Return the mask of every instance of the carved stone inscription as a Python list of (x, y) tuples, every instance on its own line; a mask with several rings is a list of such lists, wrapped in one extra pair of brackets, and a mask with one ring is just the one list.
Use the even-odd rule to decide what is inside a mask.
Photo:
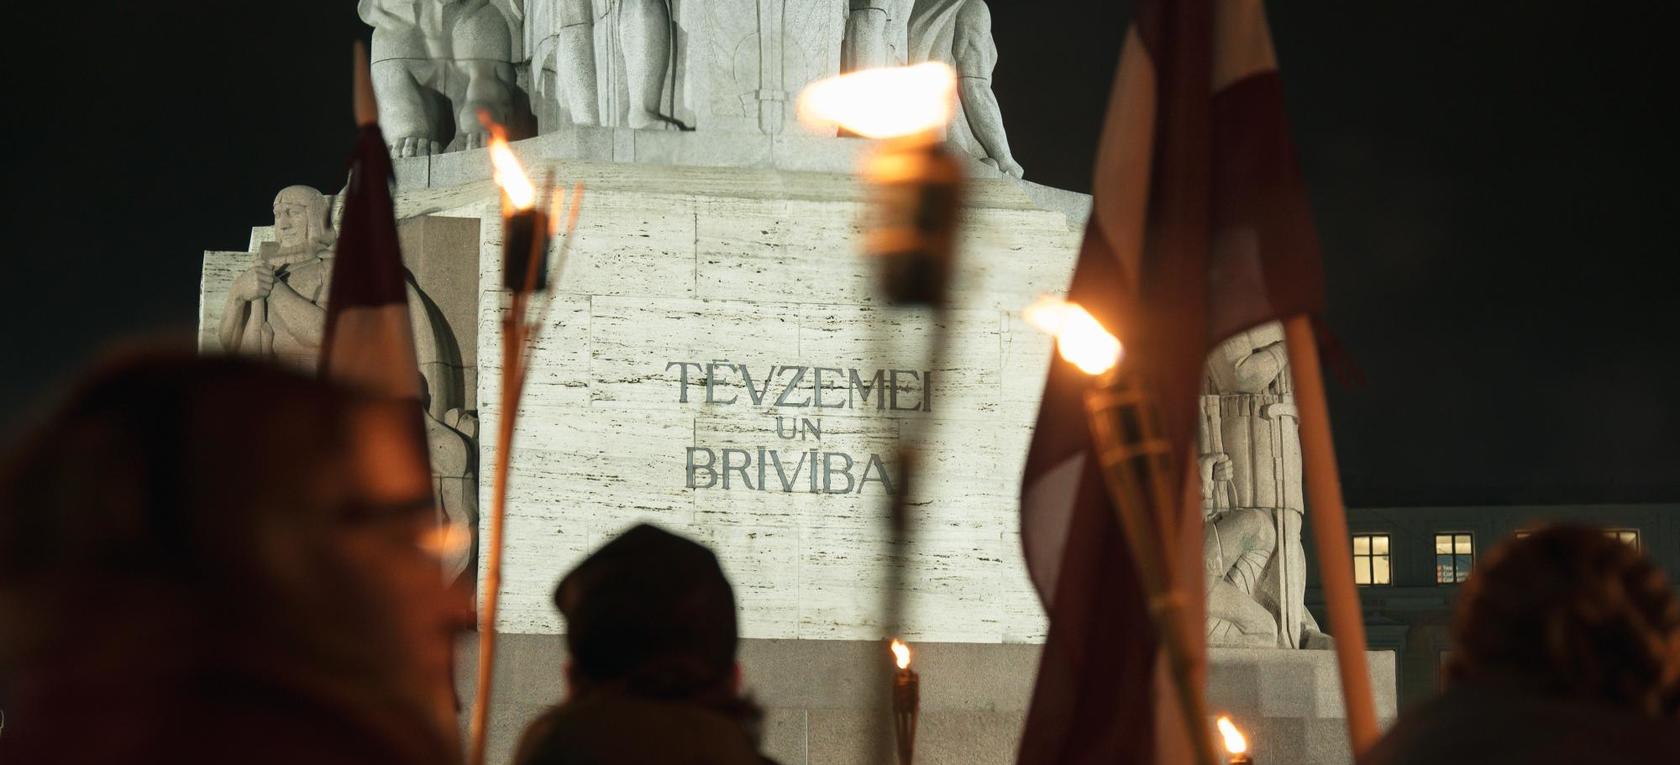
[[(931, 370), (881, 369), (772, 365), (760, 368), (756, 381), (752, 366), (721, 361), (706, 362), (670, 361), (664, 371), (678, 373), (678, 403), (689, 403), (692, 370), (695, 386), (704, 388), (704, 402), (709, 405), (736, 405), (891, 412), (932, 412)], [(895, 483), (889, 468), (891, 455), (838, 452), (803, 448), (787, 449), (788, 443), (748, 447), (685, 446), (685, 487), (692, 489), (721, 489), (788, 493), (833, 494), (895, 493)], [(822, 440), (822, 419), (776, 416), (773, 431), (778, 438), (791, 441)], [(746, 399), (737, 390), (724, 399), (718, 392), (720, 385), (746, 389)]]

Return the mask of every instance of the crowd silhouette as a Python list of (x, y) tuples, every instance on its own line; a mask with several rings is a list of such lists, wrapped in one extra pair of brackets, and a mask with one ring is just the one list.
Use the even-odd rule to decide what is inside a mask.
[[(428, 468), (413, 450), (388, 447), (413, 436), (411, 404), (382, 400), (256, 361), (143, 352), (102, 363), (5, 457), (0, 477), (0, 756), (4, 763), (453, 763), (461, 761), (455, 696), (450, 683), (454, 640), (473, 625), (469, 592), (443, 583)], [(1485, 556), (1459, 594), (1444, 693), (1402, 717), (1361, 763), (1680, 762), (1680, 601), (1666, 576), (1637, 550), (1592, 528), (1556, 525), (1504, 543)], [(521, 765), (668, 763), (762, 764), (757, 737), (764, 710), (742, 692), (735, 597), (716, 557), (701, 544), (642, 524), (618, 534), (562, 578), (553, 599), (565, 623), (567, 696), (525, 730), (513, 761)]]

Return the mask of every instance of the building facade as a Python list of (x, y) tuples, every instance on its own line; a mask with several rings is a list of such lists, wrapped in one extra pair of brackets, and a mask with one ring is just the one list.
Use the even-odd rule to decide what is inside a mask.
[[(1357, 582), (1370, 649), (1394, 651), (1400, 703), (1403, 708), (1430, 697), (1440, 688), (1441, 667), (1451, 650), (1449, 628), (1458, 588), (1483, 553), (1502, 542), (1546, 523), (1573, 522), (1595, 525), (1636, 546), (1669, 573), (1672, 582), (1680, 568), (1680, 505), (1584, 505), (1467, 507), (1350, 508), (1347, 515)], [(1316, 559), (1309, 567), (1307, 605), (1328, 626)], [(1309, 559), (1316, 552), (1307, 544)]]

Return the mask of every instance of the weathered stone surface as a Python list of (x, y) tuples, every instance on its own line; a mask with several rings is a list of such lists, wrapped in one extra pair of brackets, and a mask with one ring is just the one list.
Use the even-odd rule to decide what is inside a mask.
[[(1013, 314), (1035, 296), (1064, 287), (1077, 239), (1065, 214), (1046, 211), (1003, 182), (977, 182), (969, 209), (943, 368), (934, 372), (933, 399), (926, 400), (924, 359), (931, 317), (880, 305), (872, 266), (856, 250), (861, 193), (843, 177), (773, 171), (574, 163), (564, 168), (589, 188), (574, 250), (559, 279), (544, 336), (536, 351), (516, 450), (509, 527), (509, 581), (503, 593), (502, 625), (513, 632), (557, 631), (548, 589), (560, 574), (604, 537), (634, 522), (651, 521), (711, 543), (737, 581), (753, 583), (742, 599), (743, 629), (754, 638), (872, 639), (887, 551), (880, 521), (902, 425), (916, 418), (929, 421), (927, 461), (913, 502), (918, 542), (908, 556), (913, 638), (958, 641), (1030, 640), (1042, 634), (1043, 619), (1021, 573), (1015, 531), (1019, 473), (1050, 344), (1028, 336)], [(467, 187), (404, 191), (399, 209), (480, 209), (480, 283), (494, 285), (500, 241), (494, 205), (471, 201)], [(499, 362), (488, 357), (480, 364), (483, 428), (496, 427)], [(480, 345), (497, 343), (501, 321), (492, 292), (480, 303)], [(487, 469), (500, 457), (487, 447), (480, 456)]]
[[(197, 348), (202, 353), (220, 352), (222, 348), (218, 333), (226, 305), (226, 296), (234, 279), (250, 266), (251, 252), (208, 251), (203, 254), (201, 273)], [(253, 248), (261, 244), (253, 239)]]
[[(883, 306), (874, 292), (874, 268), (856, 249), (863, 194), (849, 176), (756, 169), (568, 162), (564, 179), (589, 186), (574, 249), (557, 277), (546, 329), (534, 352), (514, 462), (502, 620), (505, 630), (542, 633), (558, 630), (548, 592), (557, 577), (602, 539), (637, 521), (654, 522), (712, 543), (742, 583), (743, 630), (754, 638), (872, 638), (887, 552), (881, 522), (888, 486), (902, 484), (894, 457), (905, 423), (927, 420), (924, 472), (911, 502), (918, 543), (909, 554), (914, 639), (1029, 641), (1043, 636), (1043, 618), (1019, 562), (1016, 507), (1019, 474), (1051, 345), (1019, 322), (1015, 312), (1038, 295), (1064, 288), (1080, 222), (1040, 208), (1013, 183), (981, 180), (972, 184), (942, 368), (934, 371), (930, 401), (923, 362), (931, 336), (929, 315)], [(430, 305), (453, 334), (428, 363), (441, 399), (433, 416), (476, 411), (479, 432), (495, 432), (500, 378), (500, 211), (481, 150), (429, 158), (453, 166), (459, 184), (402, 189), (396, 199), (405, 251)], [(226, 286), (250, 255), (206, 255), (202, 319), (213, 327)], [(479, 476), (501, 457), (485, 443), (476, 454)], [(514, 145), (529, 157), (541, 156), (539, 139)]]

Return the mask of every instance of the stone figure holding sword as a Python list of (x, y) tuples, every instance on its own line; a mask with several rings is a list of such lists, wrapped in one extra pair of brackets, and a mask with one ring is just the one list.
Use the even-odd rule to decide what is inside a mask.
[(1208, 596), (1208, 634), (1211, 645), (1325, 648), (1330, 643), (1304, 605), (1306, 563), (1301, 537), (1304, 508), (1298, 417), (1295, 412), (1282, 327), (1273, 322), (1238, 334), (1218, 345), (1208, 358), (1198, 445), (1205, 521), (1204, 570)]

